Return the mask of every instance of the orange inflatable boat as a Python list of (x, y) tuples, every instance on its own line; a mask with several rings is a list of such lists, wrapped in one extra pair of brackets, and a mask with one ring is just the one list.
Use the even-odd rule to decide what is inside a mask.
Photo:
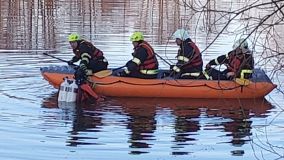
[[(89, 77), (89, 81), (94, 83), (94, 91), (98, 94), (106, 96), (119, 97), (153, 97), (176, 98), (242, 98), (240, 99), (249, 98), (262, 98), (273, 90), (276, 86), (275, 83), (274, 85), (262, 69), (255, 69), (252, 79), (250, 79), (249, 83), (245, 85), (242, 85), (234, 81), (224, 80), (196, 80), (188, 79), (184, 80), (180, 79), (163, 78), (157, 79), (143, 79), (124, 77), (118, 77), (113, 75), (109, 75), (104, 77), (100, 77), (94, 76)], [(73, 68), (66, 66), (51, 66), (49, 67), (42, 67), (41, 70), (42, 75), (50, 84), (56, 88), (58, 88), (63, 81), (63, 78), (67, 77), (71, 79), (73, 78), (74, 70)]]

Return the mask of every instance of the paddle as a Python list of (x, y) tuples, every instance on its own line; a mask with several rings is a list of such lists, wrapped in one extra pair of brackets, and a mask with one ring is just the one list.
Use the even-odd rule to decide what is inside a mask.
[(246, 86), (250, 84), (252, 82), (250, 80), (246, 79), (236, 78), (234, 81), (238, 84), (244, 86)]
[(99, 78), (103, 78), (108, 76), (112, 74), (114, 70), (115, 71), (125, 67), (126, 65), (110, 70), (106, 70), (100, 71), (94, 74), (94, 76), (98, 77)]
[[(124, 67), (125, 67), (125, 65), (120, 67), (119, 67), (112, 70), (106, 70), (100, 71), (94, 74), (93, 75), (99, 78), (103, 78), (112, 74), (112, 72), (120, 69)], [(43, 55), (45, 55), (61, 61), (64, 62), (68, 63), (68, 61), (62, 59), (46, 53), (43, 53)], [(73, 66), (77, 66), (76, 64), (72, 64)]]
[[(59, 60), (63, 62), (68, 63), (68, 61), (62, 59), (49, 54), (45, 53), (42, 54), (53, 58)], [(73, 63), (73, 65), (74, 65), (74, 64)]]

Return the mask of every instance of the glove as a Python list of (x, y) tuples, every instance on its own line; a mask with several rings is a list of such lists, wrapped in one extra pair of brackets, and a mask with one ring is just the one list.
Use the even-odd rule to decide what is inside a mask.
[(84, 83), (87, 79), (87, 75), (85, 74), (85, 70), (84, 72), (80, 67), (77, 71), (76, 69), (75, 76), (75, 81), (77, 85), (80, 85)]
[(233, 79), (235, 77), (235, 73), (233, 72), (228, 72), (226, 75), (227, 78), (229, 79)]
[(82, 70), (86, 75), (87, 73), (87, 67), (84, 65), (80, 65), (80, 68), (78, 69)]
[(69, 65), (73, 65), (74, 62), (71, 60), (69, 61), (67, 61), (68, 66)]
[(122, 72), (117, 72), (116, 76), (124, 77), (128, 76), (127, 75), (125, 71), (120, 71)]
[(211, 67), (210, 63), (209, 65), (208, 63), (205, 68), (207, 69), (205, 70), (209, 70)]
[(175, 65), (170, 69), (173, 71), (177, 73), (178, 73), (182, 70), (180, 68)]

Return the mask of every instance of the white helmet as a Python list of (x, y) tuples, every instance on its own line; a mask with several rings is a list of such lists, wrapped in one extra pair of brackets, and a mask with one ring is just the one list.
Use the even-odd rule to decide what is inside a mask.
[(175, 39), (177, 39), (177, 38), (182, 40), (186, 40), (186, 39), (190, 38), (188, 31), (184, 29), (180, 29), (176, 30), (172, 37)]
[(243, 49), (248, 49), (248, 43), (244, 38), (240, 38), (242, 39), (237, 40), (232, 47), (234, 49), (238, 48), (239, 47)]

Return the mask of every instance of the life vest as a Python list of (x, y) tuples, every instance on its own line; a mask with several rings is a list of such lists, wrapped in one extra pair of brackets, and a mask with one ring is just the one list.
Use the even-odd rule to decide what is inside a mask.
[(228, 66), (227, 65), (229, 71), (237, 73), (239, 70), (241, 66), (241, 64), (243, 61), (244, 57), (243, 55), (240, 57), (238, 56), (234, 53), (230, 54), (228, 56), (229, 61)]
[(95, 47), (92, 43), (84, 40), (80, 40), (82, 41), (78, 41), (78, 47), (75, 49), (73, 51), (76, 56), (76, 57), (80, 58), (81, 56), (81, 54), (84, 54), (79, 50), (79, 46), (82, 45), (84, 45), (84, 47), (88, 47), (87, 51), (88, 50), (89, 50), (88, 54), (92, 57), (90, 58), (95, 60), (100, 59), (104, 59), (103, 54), (103, 52)]
[(250, 69), (243, 68), (243, 66), (247, 65), (243, 63), (248, 63), (248, 61), (245, 61), (245, 54), (242, 54), (242, 56), (237, 56), (236, 52), (228, 55), (229, 62), (227, 67), (229, 71), (229, 72), (233, 72), (237, 74), (237, 78), (238, 77), (242, 79), (248, 78), (250, 77), (250, 75), (254, 72)]
[(188, 45), (193, 48), (193, 53), (191, 57), (188, 57), (179, 55), (177, 58), (179, 61), (182, 61), (186, 64), (182, 67), (186, 68), (198, 66), (202, 64), (203, 62), (202, 63), (202, 58), (201, 53), (199, 49), (194, 42), (189, 42)]
[(158, 62), (155, 56), (154, 50), (150, 45), (150, 44), (144, 41), (144, 42), (141, 43), (137, 46), (140, 47), (145, 48), (147, 51), (147, 55), (148, 53), (147, 59), (143, 62), (145, 63), (140, 64), (139, 69), (140, 70), (154, 70), (158, 68)]

